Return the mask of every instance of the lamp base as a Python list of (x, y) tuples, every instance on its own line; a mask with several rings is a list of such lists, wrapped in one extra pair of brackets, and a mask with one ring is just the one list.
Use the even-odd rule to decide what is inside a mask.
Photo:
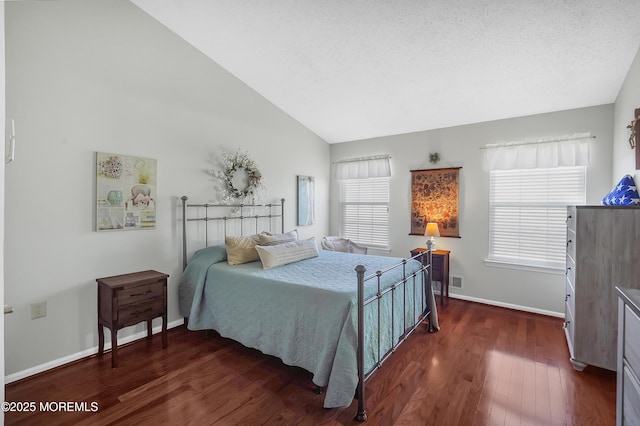
[(432, 236), (427, 242), (427, 248), (434, 252), (436, 244), (434, 237)]

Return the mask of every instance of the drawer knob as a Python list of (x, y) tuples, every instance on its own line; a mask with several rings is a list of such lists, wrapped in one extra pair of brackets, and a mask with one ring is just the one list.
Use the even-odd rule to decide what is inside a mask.
[(567, 240), (566, 244), (568, 248), (569, 244), (571, 244), (572, 242), (572, 240), (568, 239), (570, 240)]
[(569, 326), (570, 322), (569, 320), (568, 320), (564, 322), (564, 328), (567, 328)]
[(567, 275), (571, 269), (571, 267), (567, 267), (566, 270), (565, 274)]
[(570, 299), (570, 294), (567, 294), (565, 297), (565, 302), (568, 301), (569, 297)]
[(566, 221), (567, 223), (572, 217), (572, 215), (568, 215)]

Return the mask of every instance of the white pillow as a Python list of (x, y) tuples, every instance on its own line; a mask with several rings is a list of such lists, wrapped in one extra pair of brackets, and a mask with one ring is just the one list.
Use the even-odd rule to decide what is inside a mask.
[(259, 240), (258, 234), (238, 237), (232, 236), (227, 236), (225, 239), (227, 254), (227, 260), (230, 265), (237, 265), (259, 260), (258, 252), (256, 251), (255, 247)]
[(298, 233), (296, 229), (287, 233), (275, 234), (265, 231), (259, 234), (259, 245), (264, 246), (275, 245), (293, 241), (298, 240)]
[(258, 253), (264, 269), (268, 269), (306, 259), (318, 256), (318, 250), (314, 237), (307, 240), (298, 240), (286, 243), (279, 244), (271, 246), (264, 246), (256, 245), (255, 248)]

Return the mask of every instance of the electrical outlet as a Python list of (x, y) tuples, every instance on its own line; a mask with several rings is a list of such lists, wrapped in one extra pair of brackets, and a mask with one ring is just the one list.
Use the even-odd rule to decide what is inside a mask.
[(34, 319), (46, 317), (46, 301), (42, 301), (44, 302), (35, 303), (31, 304), (31, 318)]

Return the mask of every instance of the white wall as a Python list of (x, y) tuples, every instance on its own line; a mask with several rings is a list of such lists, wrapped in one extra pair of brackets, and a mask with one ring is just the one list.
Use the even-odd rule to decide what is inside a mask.
[[(316, 225), (298, 228), (302, 237), (327, 235), (329, 220), (326, 206), (329, 201), (330, 146), (126, 0), (60, 0), (53, 2), (6, 2), (6, 52), (7, 116), (15, 118), (19, 141), (16, 162), (6, 169), (5, 301), (15, 307), (15, 313), (6, 317), (6, 371), (10, 380), (97, 350), (96, 278), (152, 268), (169, 274), (169, 321), (178, 321), (177, 288), (181, 272), (181, 235), (177, 205), (179, 195), (187, 195), (195, 202), (213, 200), (217, 185), (205, 172), (223, 149), (246, 149), (262, 169), (268, 191), (267, 199), (286, 198), (287, 230), (296, 226), (296, 174), (312, 175), (316, 177)], [(157, 230), (94, 233), (95, 151), (155, 158), (158, 162)], [(47, 301), (47, 318), (30, 320), (30, 303)], [(142, 325), (119, 332), (124, 337), (143, 330)]]
[[(640, 49), (639, 49), (617, 97), (614, 110), (614, 128), (613, 165), (612, 180), (613, 184), (617, 183), (624, 175), (629, 174), (633, 175), (637, 185), (640, 185), (640, 170), (636, 170), (635, 159), (636, 152), (630, 148), (629, 142), (630, 130), (626, 128), (633, 119), (635, 109), (640, 108)], [(640, 149), (640, 146), (634, 149)]]
[[(478, 148), (488, 143), (493, 143), (560, 136), (588, 131), (596, 137), (591, 149), (591, 164), (588, 168), (587, 184), (588, 188), (587, 203), (598, 203), (611, 188), (611, 151), (613, 105), (587, 108), (483, 123), (331, 145), (331, 161), (336, 161), (346, 158), (378, 154), (390, 154), (392, 166), (390, 212), (390, 236), (391, 256), (407, 257), (412, 248), (426, 246), (426, 237), (410, 236), (410, 170), (443, 167), (461, 166), (459, 207), (460, 215), (460, 238), (437, 238), (437, 248), (451, 250), (450, 274), (463, 278), (463, 288), (459, 290), (450, 288), (450, 293), (469, 300), (490, 301), (495, 304), (523, 308), (537, 312), (561, 314), (564, 310), (564, 296), (565, 288), (564, 273), (553, 274), (485, 266), (488, 246), (488, 174), (483, 168), (483, 151)], [(338, 234), (337, 183), (332, 178), (331, 229), (333, 234)], [(431, 152), (440, 152), (441, 161), (435, 166), (427, 161)]]

